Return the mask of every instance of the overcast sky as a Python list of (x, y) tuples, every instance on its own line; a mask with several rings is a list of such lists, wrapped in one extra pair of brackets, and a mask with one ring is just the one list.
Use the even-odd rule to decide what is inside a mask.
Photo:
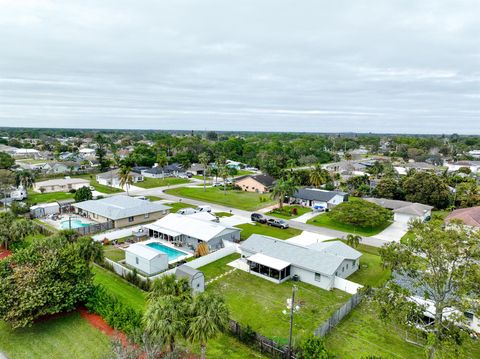
[(339, 131), (425, 133), (480, 133), (480, 0), (415, 0), (411, 1), (379, 0), (313, 0), (138, 0), (50, 1), (0, 0), (0, 126), (52, 127), (247, 130), (335, 132)]

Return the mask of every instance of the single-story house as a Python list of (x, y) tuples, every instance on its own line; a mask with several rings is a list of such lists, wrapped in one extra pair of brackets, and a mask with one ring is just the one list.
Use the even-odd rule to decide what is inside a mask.
[(64, 173), (75, 172), (81, 169), (82, 165), (80, 163), (68, 161), (66, 162), (51, 162), (47, 163), (42, 167), (42, 171), (48, 174), (53, 174)]
[(168, 269), (168, 256), (167, 254), (150, 247), (144, 243), (134, 243), (125, 249), (125, 263), (130, 266), (148, 275), (156, 274), (164, 271)]
[[(99, 184), (114, 187), (121, 188), (120, 184), (119, 169), (115, 169), (107, 172), (101, 173), (96, 175), (96, 179)], [(132, 178), (133, 183), (142, 182), (144, 179), (143, 175), (134, 172), (130, 172), (129, 174)]]
[(102, 223), (112, 221), (115, 228), (120, 228), (139, 224), (156, 220), (163, 217), (169, 213), (170, 207), (161, 204), (123, 195), (118, 195), (96, 200), (91, 200), (73, 204), (75, 212), (85, 217)]
[(162, 166), (157, 166), (147, 169), (141, 171), (141, 173), (144, 177), (155, 178), (173, 177), (177, 177), (185, 175), (185, 171), (181, 165), (177, 163), (172, 164), (168, 165), (161, 167)]
[(314, 188), (299, 188), (295, 194), (290, 198), (290, 202), (293, 203), (298, 204), (309, 207), (322, 207), (328, 209), (332, 208), (341, 203), (348, 201), (348, 194), (344, 192), (336, 191), (330, 191)]
[(206, 172), (206, 168), (201, 164), (192, 164), (190, 168), (186, 171), (193, 174), (194, 175), (202, 175)]
[(368, 202), (374, 203), (384, 208), (392, 210), (394, 213), (394, 222), (408, 223), (412, 220), (416, 220), (425, 221), (431, 217), (432, 206), (416, 203), (406, 201), (386, 199), (382, 198), (365, 198)]
[(459, 161), (457, 162), (444, 162), (444, 166), (446, 166), (448, 172), (452, 172), (457, 171), (461, 168), (469, 168), (472, 173), (476, 173), (480, 171), (480, 161)]
[(361, 253), (340, 241), (324, 242), (315, 243), (308, 247), (301, 246), (271, 237), (253, 234), (240, 246), (242, 257), (246, 260), (249, 267), (249, 272), (260, 277), (276, 283), (281, 283), (289, 279), (295, 279), (328, 290), (334, 288), (335, 277), (346, 278), (355, 272), (359, 267)]
[(445, 219), (447, 223), (455, 219), (461, 220), (466, 225), (473, 227), (480, 228), (480, 206), (476, 206), (476, 207), (457, 209), (451, 212)]
[(175, 271), (175, 275), (178, 279), (183, 278), (187, 278), (190, 284), (193, 293), (199, 293), (204, 292), (205, 288), (205, 278), (204, 273), (200, 271), (191, 267), (186, 264), (178, 266)]
[(178, 245), (185, 245), (195, 250), (200, 243), (207, 243), (210, 250), (216, 250), (223, 247), (223, 240), (234, 242), (240, 241), (240, 229), (235, 227), (230, 227), (210, 220), (206, 220), (186, 215), (172, 213), (151, 224), (146, 225), (145, 228), (149, 230), (150, 237), (163, 239), (174, 243)]
[(78, 178), (64, 178), (62, 179), (54, 179), (40, 182), (36, 182), (33, 187), (34, 191), (39, 192), (43, 192), (47, 193), (54, 192), (67, 192), (73, 189), (77, 190), (83, 187), (90, 187), (90, 181), (86, 179)]
[(262, 174), (257, 174), (253, 175), (247, 175), (236, 179), (235, 184), (243, 190), (248, 192), (265, 193), (269, 192), (275, 182), (274, 178), (268, 175)]

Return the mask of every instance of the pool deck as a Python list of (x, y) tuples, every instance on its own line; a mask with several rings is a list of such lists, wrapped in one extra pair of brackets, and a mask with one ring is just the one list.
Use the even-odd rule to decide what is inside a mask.
[(59, 215), (57, 220), (54, 220), (50, 218), (41, 218), (40, 220), (43, 222), (60, 230), (64, 229), (66, 228), (62, 228), (61, 224), (63, 221), (67, 221), (70, 217), (73, 220), (81, 220), (83, 224), (84, 223), (89, 224), (94, 224), (98, 223), (94, 221), (77, 215), (72, 216), (72, 215), (65, 214), (63, 215)]

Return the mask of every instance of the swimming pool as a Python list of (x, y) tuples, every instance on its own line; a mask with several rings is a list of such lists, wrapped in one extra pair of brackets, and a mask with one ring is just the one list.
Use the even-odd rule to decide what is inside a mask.
[(70, 220), (65, 220), (60, 222), (61, 229), (74, 229), (84, 227), (86, 227), (90, 225), (89, 223), (85, 223), (81, 221), (83, 220), (77, 219), (72, 219)]
[(169, 262), (177, 259), (180, 257), (185, 256), (188, 254), (187, 253), (180, 251), (157, 242), (152, 242), (147, 244), (147, 247), (148, 246), (166, 254), (167, 254), (169, 261)]

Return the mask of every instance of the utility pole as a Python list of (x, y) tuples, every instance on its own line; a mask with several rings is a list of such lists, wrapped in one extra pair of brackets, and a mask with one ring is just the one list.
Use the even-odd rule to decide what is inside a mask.
[(286, 358), (291, 358), (292, 352), (292, 337), (293, 327), (294, 311), (294, 307), (295, 293), (297, 290), (297, 286), (293, 284), (292, 289), (291, 305), (290, 316), (290, 326), (289, 333), (288, 352), (288, 357)]

